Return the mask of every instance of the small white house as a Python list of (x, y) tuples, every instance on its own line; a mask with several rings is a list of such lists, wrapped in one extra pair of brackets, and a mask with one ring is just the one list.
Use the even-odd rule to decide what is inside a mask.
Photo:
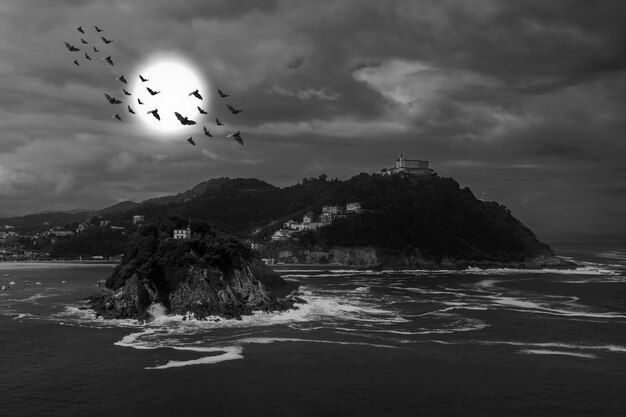
[(176, 239), (189, 239), (191, 236), (191, 231), (189, 227), (185, 229), (175, 229), (173, 232), (173, 238)]

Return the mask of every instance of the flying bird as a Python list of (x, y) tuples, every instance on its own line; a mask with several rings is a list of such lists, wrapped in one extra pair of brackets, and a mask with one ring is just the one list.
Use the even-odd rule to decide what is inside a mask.
[(94, 52), (99, 52), (99, 51), (94, 45), (93, 48)]
[(91, 60), (91, 58), (85, 51), (85, 57), (87, 60)]
[(114, 41), (104, 38), (106, 37), (101, 36), (101, 38), (105, 44), (109, 44)]
[(127, 80), (125, 78), (124, 75), (121, 76), (115, 79), (118, 80), (124, 83), (125, 84), (127, 84)]
[(112, 66), (114, 65), (112, 60), (111, 56), (107, 56), (107, 57), (101, 59), (107, 62)]
[(209, 137), (213, 137), (213, 136), (206, 127), (203, 126), (204, 134)]
[(72, 52), (80, 51), (80, 49), (72, 45), (67, 42), (64, 42), (67, 49)]
[(120, 116), (118, 115), (120, 114), (117, 114), (111, 118), (114, 118), (120, 121), (122, 120)]
[(229, 111), (233, 114), (237, 114), (243, 111), (245, 109), (237, 109), (232, 106), (228, 104), (226, 105)]
[(220, 119), (216, 118), (216, 124), (219, 126), (223, 126), (223, 124), (218, 120)]
[(187, 143), (188, 141), (191, 145), (196, 146), (195, 142), (194, 142), (192, 137), (190, 137), (187, 139)]
[(122, 89), (125, 95), (130, 96), (131, 94), (131, 93), (124, 89)]
[(129, 104), (128, 106), (128, 110), (131, 114), (135, 114), (135, 113), (131, 107), (130, 106)]
[(195, 125), (196, 123), (195, 121), (191, 120), (186, 117), (183, 117), (180, 113), (176, 112), (174, 112), (175, 115), (182, 125)]
[(138, 97), (137, 101), (138, 99), (138, 104), (143, 105), (144, 104)]
[(146, 87), (148, 92), (153, 96), (158, 94), (161, 92), (159, 91), (155, 91), (148, 87)]
[(83, 44), (88, 44), (88, 42), (81, 37), (80, 39)]
[(80, 66), (80, 65), (77, 60), (74, 60), (73, 62), (76, 66)]
[(109, 94), (105, 93), (105, 96), (109, 103), (112, 104), (121, 104), (122, 102), (114, 97), (110, 96)]
[(188, 96), (192, 96), (192, 95), (201, 100), (203, 99), (197, 88), (196, 90), (195, 90), (188, 94)]
[(238, 132), (228, 134), (227, 137), (228, 138), (234, 138), (239, 144), (243, 146), (244, 144), (243, 140), (240, 134), (240, 131), (236, 131)]
[(146, 82), (150, 80), (145, 78), (140, 74), (139, 73), (139, 77), (142, 82)]
[(98, 33), (104, 31), (97, 26), (95, 26), (96, 33), (97, 31)]
[(222, 90), (218, 89), (217, 88), (218, 93), (221, 98), (225, 98), (230, 96), (229, 94), (225, 94)]
[(208, 114), (205, 110), (198, 106), (197, 105), (198, 111), (202, 114)]
[(160, 115), (158, 113), (158, 109), (154, 109), (156, 110), (148, 111), (147, 114), (151, 114), (158, 120), (160, 120)]
[(77, 29), (80, 33), (85, 34), (84, 29), (83, 31), (82, 26), (79, 26)]

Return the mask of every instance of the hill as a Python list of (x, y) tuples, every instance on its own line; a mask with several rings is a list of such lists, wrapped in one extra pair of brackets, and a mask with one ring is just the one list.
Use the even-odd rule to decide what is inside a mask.
[(132, 201), (123, 201), (114, 205), (98, 211), (96, 214), (102, 216), (104, 216), (116, 213), (122, 213), (132, 209), (138, 206), (140, 204)]
[[(557, 259), (549, 246), (543, 243), (505, 207), (495, 202), (485, 202), (477, 200), (469, 188), (461, 188), (455, 180), (436, 176), (420, 177), (397, 175), (382, 176), (362, 173), (345, 181), (330, 180), (325, 176), (305, 179), (296, 185), (280, 188), (257, 179), (222, 178), (206, 181), (180, 194), (145, 201), (127, 211), (110, 213), (110, 217), (119, 223), (128, 222), (132, 215), (143, 215), (147, 221), (159, 221), (173, 215), (182, 218), (190, 218), (208, 222), (216, 229), (232, 233), (238, 237), (264, 243), (262, 254), (284, 262), (329, 263), (370, 266), (376, 264), (407, 267), (465, 267), (469, 265), (534, 267), (543, 266), (564, 266), (563, 262)], [(309, 211), (319, 214), (325, 205), (344, 205), (352, 201), (361, 202), (362, 213), (337, 219), (327, 226), (316, 230), (295, 234), (286, 242), (269, 243), (269, 237), (289, 219), (300, 219)]]

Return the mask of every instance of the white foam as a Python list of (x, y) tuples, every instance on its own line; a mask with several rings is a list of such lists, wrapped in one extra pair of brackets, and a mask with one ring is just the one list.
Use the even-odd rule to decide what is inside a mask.
[(225, 361), (243, 359), (242, 353), (243, 349), (240, 347), (235, 346), (231, 347), (219, 347), (214, 348), (208, 347), (203, 348), (197, 347), (190, 347), (168, 346), (166, 347), (177, 350), (181, 350), (201, 352), (224, 352), (220, 355), (215, 355), (207, 356), (196, 359), (184, 361), (170, 361), (163, 365), (148, 367), (144, 369), (151, 369), (151, 370), (172, 368), (196, 365), (216, 364)]
[(580, 353), (568, 351), (545, 350), (539, 349), (521, 349), (520, 353), (530, 354), (547, 355), (554, 355), (569, 356), (585, 358), (592, 359), (597, 359), (598, 357), (597, 355), (585, 353)]
[(147, 309), (148, 314), (154, 319), (155, 319), (166, 314), (168, 312), (167, 311), (166, 307), (159, 303), (152, 303)]
[(555, 342), (530, 342), (508, 341), (467, 341), (470, 343), (474, 343), (486, 345), (507, 345), (520, 347), (541, 348), (552, 348), (563, 349), (582, 350), (605, 351), (616, 353), (626, 353), (626, 346), (612, 345), (613, 344), (603, 345), (599, 345), (580, 343), (575, 344), (571, 343)]
[(606, 265), (590, 263), (582, 263), (584, 266), (573, 269), (555, 269), (551, 268), (539, 269), (528, 269), (506, 268), (491, 268), (485, 269), (470, 267), (465, 270), (456, 272), (468, 274), (485, 275), (519, 274), (550, 274), (573, 275), (616, 275), (618, 272), (605, 268)]
[(612, 319), (619, 318), (621, 319), (626, 318), (626, 315), (613, 312), (602, 313), (560, 309), (556, 308), (546, 307), (534, 302), (511, 297), (492, 297), (495, 304), (497, 304), (511, 307), (515, 307), (514, 311), (538, 313), (553, 315), (572, 317), (597, 318)]
[(252, 338), (246, 338), (237, 340), (237, 343), (248, 344), (269, 344), (279, 342), (295, 342), (318, 343), (327, 344), (350, 345), (368, 346), (372, 347), (397, 349), (397, 347), (391, 345), (377, 344), (362, 342), (338, 341), (314, 339), (288, 338), (272, 337), (256, 337)]

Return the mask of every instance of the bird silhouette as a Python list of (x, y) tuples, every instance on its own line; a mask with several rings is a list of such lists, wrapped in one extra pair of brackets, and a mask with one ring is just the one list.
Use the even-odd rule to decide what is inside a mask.
[(73, 62), (76, 66), (80, 66), (79, 62), (76, 60), (73, 61)]
[(192, 137), (190, 137), (187, 139), (187, 143), (188, 141), (191, 145), (196, 146), (195, 142), (194, 142)]
[(109, 44), (114, 41), (104, 38), (106, 37), (101, 36), (101, 38), (105, 44)]
[(217, 88), (218, 93), (221, 98), (225, 98), (230, 96), (229, 94), (225, 94), (222, 90), (218, 89)]
[(124, 83), (125, 84), (127, 84), (127, 80), (125, 79), (124, 75), (123, 75), (119, 77), (115, 80), (118, 80)]
[(237, 109), (232, 106), (228, 104), (226, 105), (229, 111), (233, 114), (237, 114), (243, 111), (245, 109)]
[(186, 117), (183, 117), (180, 113), (176, 112), (174, 112), (175, 115), (182, 125), (195, 125), (196, 123), (195, 121), (191, 120)]
[(104, 31), (97, 26), (95, 26), (96, 33), (97, 32), (102, 32)]
[(143, 105), (144, 104), (138, 97), (137, 101), (138, 99), (138, 104)]
[(120, 116), (118, 115), (120, 114), (117, 114), (111, 118), (114, 118), (120, 121), (122, 120)]
[(240, 134), (240, 131), (236, 131), (238, 132), (228, 134), (227, 137), (228, 138), (234, 138), (239, 144), (243, 146), (244, 144), (243, 140)]
[(122, 102), (114, 97), (110, 96), (110, 95), (106, 93), (104, 94), (106, 98), (110, 104), (121, 104)]
[(88, 44), (88, 42), (82, 38), (80, 38), (80, 39), (83, 44)]
[(93, 48), (94, 52), (99, 52), (99, 51), (94, 45)]
[(128, 106), (128, 110), (131, 114), (135, 114), (135, 113), (131, 107), (130, 106), (129, 104)]
[(198, 89), (196, 89), (188, 94), (188, 96), (192, 96), (192, 95), (201, 100), (203, 99)]
[(154, 109), (156, 110), (148, 111), (147, 114), (151, 114), (158, 120), (160, 120), (160, 115), (158, 113), (158, 109)]
[(122, 89), (125, 95), (130, 96), (131, 94), (131, 93), (124, 89)]
[(161, 92), (159, 91), (155, 91), (148, 87), (146, 87), (148, 92), (153, 96), (158, 94)]
[(87, 60), (91, 60), (91, 58), (85, 51), (85, 57)]
[(216, 118), (216, 124), (219, 126), (223, 126), (223, 124), (218, 120), (220, 119)]
[(72, 52), (80, 51), (80, 48), (76, 47), (72, 45), (67, 42), (64, 42), (67, 49)]
[(79, 26), (77, 29), (80, 33), (85, 34), (84, 29), (83, 31), (82, 26)]
[(203, 126), (204, 134), (209, 137), (213, 137), (213, 136), (205, 126)]
[(101, 59), (103, 60), (110, 64), (112, 66), (114, 65), (112, 60), (111, 56), (107, 56), (107, 57)]
[(197, 105), (198, 111), (202, 114), (208, 114), (205, 110), (198, 106)]
[(145, 78), (140, 74), (139, 73), (139, 77), (142, 82), (146, 82), (150, 80)]

